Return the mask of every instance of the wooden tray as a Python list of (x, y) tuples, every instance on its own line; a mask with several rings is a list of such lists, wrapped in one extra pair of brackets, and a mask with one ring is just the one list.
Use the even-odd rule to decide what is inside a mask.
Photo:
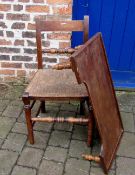
[(107, 57), (104, 46), (102, 38), (101, 33), (98, 33), (88, 41), (85, 44), (82, 48), (75, 52), (71, 57), (71, 63), (79, 84), (83, 82), (86, 86), (88, 91), (89, 97), (90, 102), (91, 102), (94, 114), (94, 115), (99, 132), (101, 140), (101, 144), (100, 161), (105, 173), (107, 173), (112, 163), (116, 153), (119, 144), (123, 133), (123, 128), (122, 124), (119, 110), (117, 102), (109, 68), (107, 61)]

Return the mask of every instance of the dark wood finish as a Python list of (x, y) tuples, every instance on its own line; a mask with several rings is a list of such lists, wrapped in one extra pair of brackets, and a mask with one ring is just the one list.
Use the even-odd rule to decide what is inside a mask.
[[(28, 132), (28, 136), (31, 144), (34, 144), (33, 129), (34, 123), (37, 121), (41, 121), (41, 120), (45, 122), (50, 121), (65, 122), (80, 123), (82, 122), (88, 124), (88, 140), (87, 142), (89, 146), (91, 144), (91, 140), (92, 130), (91, 131), (92, 125), (92, 120), (91, 116), (86, 116), (89, 118), (78, 118), (80, 119), (74, 118), (67, 119), (59, 118), (55, 119), (51, 118), (38, 118), (37, 115), (38, 117), (40, 111), (44, 113), (45, 112), (45, 101), (60, 100), (64, 101), (65, 100), (77, 100), (81, 101), (88, 100), (88, 94), (85, 86), (83, 85), (78, 85), (77, 81), (73, 72), (70, 68), (71, 68), (71, 66), (69, 60), (66, 62), (64, 68), (68, 68), (69, 69), (60, 71), (56, 70), (47, 70), (43, 69), (42, 55), (42, 51), (41, 32), (44, 31), (83, 31), (84, 33), (84, 41), (88, 41), (88, 26), (89, 28), (88, 20), (89, 22), (88, 17), (85, 17), (85, 19), (81, 21), (43, 21), (38, 19), (36, 22), (36, 30), (37, 52), (38, 70), (37, 72), (30, 83), (29, 84), (24, 93), (23, 98), (25, 113), (27, 124)], [(83, 46), (78, 46), (74, 49), (70, 49), (46, 50), (46, 52), (48, 52), (55, 53), (53, 52), (62, 53), (66, 51), (66, 53), (70, 53), (70, 55), (74, 51), (81, 48)], [(38, 100), (42, 103), (41, 104), (38, 109), (36, 115), (33, 119), (31, 115), (31, 110), (37, 100)], [(34, 101), (31, 106), (31, 108), (29, 105), (32, 100)], [(59, 69), (61, 69), (61, 65), (62, 64), (58, 65)]]
[(26, 120), (28, 132), (28, 137), (31, 144), (34, 144), (34, 140), (33, 129), (31, 117), (31, 111), (30, 100), (28, 98), (28, 93), (24, 93), (23, 96), (22, 101), (23, 99), (24, 104), (24, 108)]
[(79, 83), (83, 83), (86, 85), (88, 92), (90, 101), (92, 105), (94, 115), (100, 136), (101, 140), (101, 150), (100, 157), (101, 163), (105, 172), (106, 173), (107, 173), (112, 163), (114, 158), (123, 133), (123, 128), (122, 124), (119, 110), (118, 105), (115, 94), (107, 60), (107, 58), (102, 38), (100, 33), (98, 33), (87, 42), (86, 43), (82, 48), (72, 55), (71, 59), (72, 65), (72, 67), (75, 72), (77, 79)]
[(59, 117), (56, 118), (52, 117), (44, 117), (44, 118), (39, 116), (36, 118), (32, 118), (32, 121), (45, 122), (51, 123), (52, 122), (57, 122), (61, 123), (65, 122), (72, 123), (88, 123), (89, 119), (87, 118), (81, 118), (67, 117), (69, 118)]

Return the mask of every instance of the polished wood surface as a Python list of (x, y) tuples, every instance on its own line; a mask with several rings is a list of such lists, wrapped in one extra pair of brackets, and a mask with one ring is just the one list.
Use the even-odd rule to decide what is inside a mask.
[(32, 121), (45, 122), (51, 123), (52, 122), (57, 122), (61, 123), (65, 122), (72, 123), (88, 123), (89, 119), (87, 118), (80, 118), (70, 117), (66, 118), (62, 117), (55, 117), (57, 118), (51, 117), (42, 117), (38, 116), (37, 118), (32, 118)]
[(72, 67), (71, 63), (68, 59), (67, 61), (61, 63), (55, 64), (57, 65), (52, 66), (52, 69), (60, 70), (65, 69), (71, 69)]
[(123, 128), (122, 124), (119, 110), (113, 85), (109, 68), (107, 61), (107, 58), (102, 38), (100, 33), (98, 33), (87, 42), (86, 43), (83, 47), (73, 54), (71, 58), (72, 66), (72, 67), (75, 72), (77, 79), (79, 83), (85, 83), (85, 86), (86, 85), (93, 110), (94, 115), (96, 122), (97, 127), (100, 135), (101, 141), (101, 151), (100, 155), (101, 163), (106, 174), (110, 168), (114, 158), (123, 133)]

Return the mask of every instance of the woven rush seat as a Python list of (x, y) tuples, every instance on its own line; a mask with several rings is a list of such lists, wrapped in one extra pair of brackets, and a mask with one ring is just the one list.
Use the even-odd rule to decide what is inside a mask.
[(84, 84), (79, 85), (76, 80), (75, 75), (72, 70), (60, 70), (62, 71), (57, 70), (43, 69), (39, 69), (26, 89), (25, 92), (28, 93), (30, 98), (34, 97), (39, 98), (45, 98), (45, 99), (49, 98), (50, 101), (50, 98), (55, 99), (58, 97), (59, 99), (62, 98), (68, 99), (68, 98), (72, 99), (88, 97), (88, 94), (86, 88)]

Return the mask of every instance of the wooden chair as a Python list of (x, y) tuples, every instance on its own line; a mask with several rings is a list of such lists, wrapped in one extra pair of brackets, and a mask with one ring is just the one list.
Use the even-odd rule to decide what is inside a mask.
[(101, 33), (99, 33), (94, 36), (87, 42), (86, 42), (84, 46), (72, 55), (70, 59), (72, 66), (71, 66), (76, 75), (79, 84), (83, 83), (86, 85), (89, 96), (89, 100), (92, 106), (94, 116), (99, 133), (101, 141), (101, 151), (99, 156), (83, 155), (83, 157), (89, 160), (93, 160), (100, 163), (105, 173), (108, 173), (114, 158), (123, 133), (123, 127), (121, 119), (117, 101), (112, 81), (107, 60), (107, 56), (105, 50), (102, 38)]
[[(84, 118), (75, 118), (71, 117), (67, 118), (54, 118), (48, 117), (40, 118), (39, 114), (40, 110), (44, 113), (45, 111), (45, 101), (49, 101), (58, 100), (56, 101), (72, 100), (87, 101), (88, 97), (87, 91), (84, 85), (78, 85), (74, 74), (71, 69), (59, 71), (60, 70), (43, 69), (42, 53), (45, 52), (50, 52), (50, 51), (42, 49), (41, 34), (42, 31), (83, 31), (84, 33), (84, 42), (88, 41), (89, 21), (88, 16), (84, 16), (84, 20), (76, 21), (47, 21), (37, 20), (36, 23), (36, 32), (37, 50), (38, 70), (31, 82), (29, 84), (24, 93), (22, 97), (24, 103), (24, 107), (27, 125), (28, 131), (28, 137), (31, 144), (35, 143), (34, 142), (33, 128), (33, 124), (38, 121), (41, 122), (59, 122), (82, 123), (87, 123), (88, 125), (88, 138), (87, 142), (89, 146), (91, 144), (92, 126), (92, 117), (88, 116)], [(37, 100), (41, 101), (41, 104), (39, 108), (35, 117), (34, 118), (31, 114), (31, 110)], [(55, 52), (59, 53), (63, 53), (63, 50), (55, 49)], [(77, 49), (70, 49), (65, 53), (69, 52), (72, 53)]]

